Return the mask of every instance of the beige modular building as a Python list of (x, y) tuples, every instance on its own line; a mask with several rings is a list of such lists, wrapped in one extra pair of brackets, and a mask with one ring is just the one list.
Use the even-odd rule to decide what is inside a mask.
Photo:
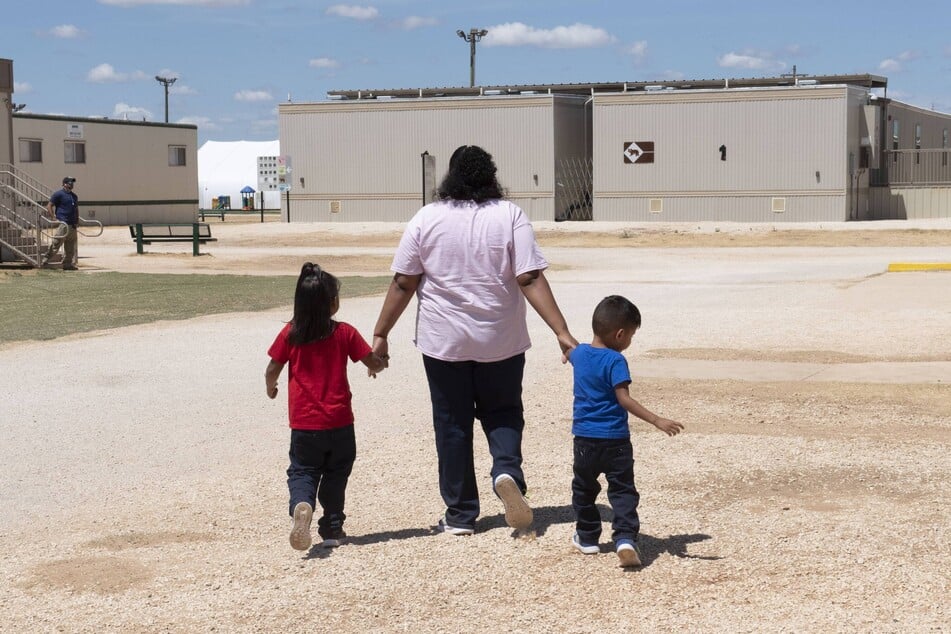
[(110, 226), (140, 222), (193, 222), (198, 209), (197, 127), (192, 125), (39, 115), (17, 113), (12, 116), (16, 168), (52, 189), (58, 189), (64, 175), (77, 178), (75, 191), (80, 198), (80, 213), (84, 217)]
[(77, 178), (76, 192), (80, 199), (80, 214), (84, 218), (108, 225), (142, 222), (194, 222), (198, 208), (197, 126), (108, 119), (30, 114), (21, 111), (23, 104), (15, 104), (13, 62), (9, 59), (0, 59), (0, 217), (12, 218), (28, 207), (32, 214), (45, 205), (48, 194), (60, 188), (63, 177)]
[(281, 153), (290, 157), (290, 221), (407, 221), (430, 196), (447, 169), (449, 156), (461, 144), (481, 145), (493, 154), (499, 169), (499, 179), (509, 198), (524, 209), (533, 220), (552, 219), (557, 209), (570, 203), (571, 189), (558, 177), (574, 163), (583, 164), (586, 156), (585, 98), (571, 95), (523, 94), (403, 99), (365, 98), (324, 102), (280, 104), (279, 113)]
[(281, 150), (292, 158), (291, 190), (282, 205), (292, 221), (401, 221), (409, 218), (444, 172), (450, 152), (460, 144), (481, 144), (497, 158), (500, 180), (511, 198), (535, 220), (587, 219), (617, 221), (832, 221), (949, 216), (951, 175), (947, 163), (949, 116), (887, 99), (887, 78), (873, 75), (832, 75), (739, 79), (455, 88), (331, 91), (331, 101), (280, 105), (279, 114)]

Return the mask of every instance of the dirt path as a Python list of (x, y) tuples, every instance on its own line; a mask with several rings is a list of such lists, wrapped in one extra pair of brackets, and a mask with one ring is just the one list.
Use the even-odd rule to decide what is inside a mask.
[[(430, 529), (441, 513), (425, 378), (412, 339), (413, 318), (405, 315), (391, 337), (392, 368), (374, 381), (351, 371), (359, 450), (348, 494), (347, 544), (338, 549), (297, 553), (286, 544), (286, 403), (263, 396), (265, 350), (287, 316), (283, 310), (160, 323), (0, 350), (7, 388), (0, 396), (4, 477), (0, 482), (0, 631), (444, 632), (791, 631), (926, 632), (948, 628), (951, 557), (947, 536), (951, 513), (946, 492), (951, 462), (951, 273), (884, 273), (889, 261), (951, 259), (951, 226), (844, 230), (779, 230), (785, 244), (709, 245), (727, 231), (703, 227), (677, 234), (633, 247), (611, 227), (599, 228), (600, 237), (554, 226), (539, 228), (554, 290), (577, 338), (587, 340), (591, 308), (606, 293), (623, 293), (639, 304), (645, 320), (630, 352), (636, 399), (686, 424), (687, 432), (672, 439), (633, 421), (645, 567), (626, 573), (607, 549), (610, 527), (606, 523), (601, 555), (585, 557), (571, 549), (570, 464), (571, 375), (543, 324), (533, 314), (524, 393), (526, 413), (525, 468), (536, 519), (532, 535), (513, 537), (490, 490), (485, 444), (477, 439), (476, 466), (482, 488), (482, 516), (473, 537), (438, 536)], [(387, 270), (399, 227), (332, 228), (270, 224), (212, 227), (219, 240), (197, 259), (165, 246), (137, 258), (127, 232), (80, 245), (84, 270), (296, 273), (303, 258), (315, 258), (334, 272), (376, 274)], [(348, 300), (338, 316), (368, 333), (379, 309), (380, 297)]]

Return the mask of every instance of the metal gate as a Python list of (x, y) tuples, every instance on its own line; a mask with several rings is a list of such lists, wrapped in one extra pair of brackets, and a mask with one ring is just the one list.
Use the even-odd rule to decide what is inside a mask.
[(592, 202), (593, 174), (592, 159), (587, 157), (558, 159), (555, 164), (555, 193), (554, 197), (555, 213), (555, 221), (576, 220), (593, 220)]

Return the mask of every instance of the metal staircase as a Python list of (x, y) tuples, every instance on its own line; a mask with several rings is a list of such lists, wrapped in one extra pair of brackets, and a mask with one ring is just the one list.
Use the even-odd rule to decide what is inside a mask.
[[(43, 258), (54, 238), (65, 224), (47, 215), (47, 207), (52, 191), (28, 174), (13, 165), (0, 163), (0, 250), (4, 260), (9, 255), (37, 269), (43, 265)], [(83, 236), (96, 237), (102, 234), (103, 228), (101, 222), (80, 217), (78, 231)], [(82, 227), (91, 227), (99, 232), (89, 233), (81, 231)]]

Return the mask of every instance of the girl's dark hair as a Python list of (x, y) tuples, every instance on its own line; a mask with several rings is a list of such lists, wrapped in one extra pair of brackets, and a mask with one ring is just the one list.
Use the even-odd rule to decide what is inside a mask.
[(338, 279), (315, 264), (308, 262), (303, 265), (296, 287), (293, 318), (288, 338), (290, 345), (301, 345), (327, 338), (332, 334), (335, 325), (332, 319), (334, 300), (338, 298), (340, 283)]
[(464, 145), (457, 148), (450, 157), (448, 172), (436, 192), (439, 200), (472, 201), (481, 204), (489, 200), (503, 198), (502, 189), (496, 178), (497, 169), (491, 155), (479, 146)]
[(604, 298), (597, 306), (594, 312), (592, 320), (592, 327), (594, 334), (603, 339), (609, 337), (620, 328), (639, 328), (641, 324), (641, 316), (637, 307), (625, 297), (613, 295)]

